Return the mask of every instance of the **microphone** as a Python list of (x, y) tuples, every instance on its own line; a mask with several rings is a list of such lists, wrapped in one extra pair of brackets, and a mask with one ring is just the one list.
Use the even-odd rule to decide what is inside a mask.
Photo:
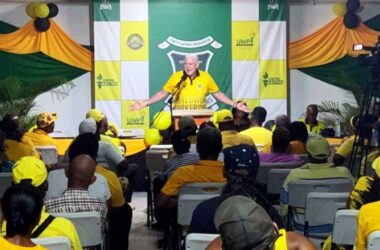
[(186, 80), (188, 77), (188, 75), (184, 72), (180, 80), (176, 85), (176, 88), (179, 88), (181, 86), (182, 82), (186, 81)]

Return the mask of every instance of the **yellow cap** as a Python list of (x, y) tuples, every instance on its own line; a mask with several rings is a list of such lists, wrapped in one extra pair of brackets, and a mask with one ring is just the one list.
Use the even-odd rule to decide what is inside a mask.
[(375, 159), (372, 164), (372, 167), (376, 173), (376, 174), (380, 179), (380, 157), (379, 157)]
[(93, 118), (97, 123), (101, 121), (105, 116), (104, 115), (100, 110), (96, 109), (91, 109), (87, 112), (86, 117), (87, 118)]
[(33, 186), (37, 187), (44, 183), (48, 176), (46, 167), (43, 161), (33, 156), (25, 156), (27, 157), (23, 157), (15, 163), (12, 170), (13, 178), (13, 183), (17, 184), (24, 180), (30, 179)]
[(57, 115), (56, 113), (44, 112), (42, 113), (40, 113), (37, 117), (37, 127), (42, 128), (43, 128), (53, 123), (57, 120)]
[(213, 122), (217, 127), (220, 122), (232, 121), (233, 120), (233, 116), (231, 111), (227, 109), (224, 109), (214, 112), (213, 117)]

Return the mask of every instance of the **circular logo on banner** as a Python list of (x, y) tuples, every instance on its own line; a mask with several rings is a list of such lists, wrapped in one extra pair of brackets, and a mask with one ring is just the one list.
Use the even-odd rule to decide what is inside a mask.
[(138, 34), (131, 34), (128, 38), (126, 43), (129, 48), (133, 50), (137, 50), (141, 48), (144, 44), (143, 38)]

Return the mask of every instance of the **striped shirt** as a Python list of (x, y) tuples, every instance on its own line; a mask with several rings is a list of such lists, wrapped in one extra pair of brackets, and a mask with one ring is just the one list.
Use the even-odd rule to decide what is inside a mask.
[(168, 167), (165, 173), (163, 174), (167, 176), (167, 177), (171, 176), (174, 171), (178, 168), (182, 166), (191, 165), (200, 161), (199, 156), (198, 154), (190, 153), (185, 153), (183, 154), (178, 154), (173, 156), (167, 163), (167, 167)]

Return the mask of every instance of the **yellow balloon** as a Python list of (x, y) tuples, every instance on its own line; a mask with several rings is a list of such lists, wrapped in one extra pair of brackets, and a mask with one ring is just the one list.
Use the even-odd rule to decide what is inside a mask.
[(46, 18), (49, 14), (49, 9), (48, 5), (44, 3), (41, 3), (39, 4), (34, 8), (35, 16), (39, 18)]
[(166, 111), (162, 111), (162, 112), (155, 114), (154, 118), (153, 126), (158, 129), (161, 130), (165, 130), (169, 128), (171, 124), (171, 117), (170, 113)]
[(31, 18), (35, 18), (36, 17), (35, 14), (35, 8), (38, 4), (39, 6), (39, 3), (32, 3), (28, 5), (27, 4), (26, 11), (27, 15), (31, 17)]
[(342, 2), (337, 2), (333, 4), (333, 12), (338, 16), (344, 16), (346, 14), (347, 10), (346, 4)]
[(162, 138), (160, 134), (158, 129), (153, 128), (148, 130), (145, 133), (145, 143), (148, 145), (152, 145), (159, 144), (161, 142)]

